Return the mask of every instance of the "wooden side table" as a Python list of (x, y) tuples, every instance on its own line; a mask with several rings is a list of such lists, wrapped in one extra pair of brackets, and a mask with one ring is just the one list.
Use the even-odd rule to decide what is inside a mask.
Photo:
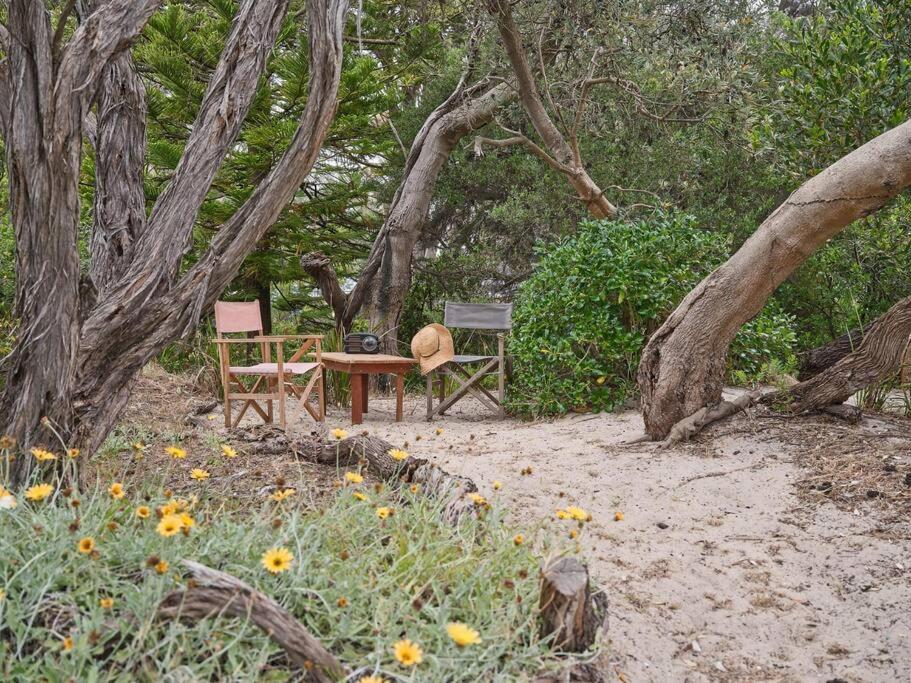
[(351, 399), (351, 423), (357, 425), (363, 422), (363, 413), (368, 412), (368, 398), (369, 376), (376, 374), (396, 374), (396, 421), (401, 422), (403, 414), (404, 374), (418, 363), (416, 359), (382, 354), (351, 354), (339, 352), (322, 352), (321, 359), (325, 369), (348, 373), (350, 377)]

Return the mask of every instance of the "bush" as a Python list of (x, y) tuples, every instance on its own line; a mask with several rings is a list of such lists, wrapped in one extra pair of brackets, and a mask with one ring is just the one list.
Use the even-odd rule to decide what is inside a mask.
[[(575, 410), (613, 410), (625, 400), (634, 386), (635, 374), (643, 344), (685, 294), (728, 255), (728, 238), (697, 229), (694, 218), (681, 213), (659, 212), (639, 221), (588, 221), (581, 224), (576, 236), (539, 250), (541, 259), (532, 276), (521, 286), (514, 314), (514, 329), (509, 343), (515, 369), (509, 399), (511, 410), (525, 415), (552, 414)], [(743, 330), (735, 344), (734, 367), (751, 379), (769, 359), (789, 355), (793, 337), (788, 316), (763, 313)]]
[[(441, 522), (440, 505), (405, 488), (377, 493), (360, 485), (366, 500), (355, 499), (350, 488), (342, 489), (326, 511), (304, 513), (293, 508), (293, 500), (239, 505), (240, 511), (225, 510), (225, 500), (201, 482), (198, 501), (184, 501), (195, 523), (188, 533), (164, 537), (156, 533), (156, 508), (176, 501), (157, 490), (131, 491), (118, 501), (105, 490), (82, 494), (56, 489), (42, 502), (30, 502), (19, 493), (17, 506), (0, 504), (0, 679), (9, 681), (56, 680), (160, 680), (170, 677), (189, 680), (292, 680), (296, 676), (282, 653), (258, 628), (241, 619), (209, 619), (194, 623), (155, 620), (156, 607), (167, 593), (185, 585), (179, 560), (187, 557), (230, 573), (276, 599), (306, 625), (343, 663), (360, 669), (352, 681), (378, 670), (387, 680), (456, 681), (527, 679), (561, 662), (537, 630), (538, 560), (531, 547), (548, 551), (545, 533), (527, 532), (528, 544), (516, 545), (496, 506), (481, 520), (465, 520), (457, 530)], [(423, 661), (413, 672), (395, 661), (391, 645), (402, 637), (413, 640), (423, 648)], [(480, 632), (482, 643), (460, 649), (446, 635), (447, 622), (465, 622)], [(294, 558), (288, 571), (271, 575), (260, 563), (265, 550), (275, 547), (289, 548)], [(82, 538), (94, 539), (94, 551), (82, 552), (78, 546)], [(380, 520), (376, 506), (392, 506), (395, 514)], [(140, 505), (152, 508), (147, 519), (136, 515)]]

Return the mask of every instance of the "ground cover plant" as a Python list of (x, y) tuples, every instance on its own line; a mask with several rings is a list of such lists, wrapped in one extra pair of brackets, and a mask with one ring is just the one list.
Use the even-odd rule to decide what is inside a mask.
[[(167, 593), (187, 586), (184, 557), (227, 572), (275, 599), (294, 614), (321, 642), (354, 672), (350, 680), (397, 681), (522, 680), (562, 662), (536, 628), (540, 555), (560, 551), (542, 527), (518, 534), (503, 523), (503, 510), (478, 498), (487, 512), (454, 528), (441, 521), (439, 506), (416, 487), (397, 489), (367, 483), (357, 471), (339, 472), (339, 489), (325, 510), (304, 512), (297, 508), (295, 489), (278, 489), (255, 504), (232, 504), (211, 487), (207, 470), (187, 467), (186, 478), (194, 483), (194, 493), (181, 498), (166, 490), (126, 486), (116, 481), (84, 491), (36, 479), (21, 491), (0, 493), (0, 675), (5, 680), (158, 680), (165, 675), (204, 680), (291, 680), (296, 675), (283, 653), (259, 628), (241, 619), (213, 619), (194, 622), (156, 619), (156, 609)], [(75, 474), (79, 455), (40, 450), (28, 455), (46, 465), (64, 459), (66, 474)], [(171, 453), (176, 463), (184, 460), (178, 448)]]

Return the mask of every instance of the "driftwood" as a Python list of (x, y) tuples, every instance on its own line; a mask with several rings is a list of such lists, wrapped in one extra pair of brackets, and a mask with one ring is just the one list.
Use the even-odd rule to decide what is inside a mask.
[(555, 648), (569, 652), (582, 652), (594, 645), (599, 632), (606, 632), (608, 624), (608, 603), (606, 595), (600, 591), (592, 591), (587, 568), (576, 559), (564, 557), (547, 563), (542, 570), (540, 601), (541, 634), (546, 637), (553, 635)]
[(306, 672), (304, 680), (326, 683), (339, 680), (346, 675), (345, 667), (289, 612), (269, 597), (233, 576), (189, 560), (182, 560), (192, 578), (186, 590), (170, 592), (159, 605), (157, 616), (164, 619), (178, 618), (199, 620), (215, 616), (230, 616), (248, 619), (265, 632), (278, 645), (285, 650), (290, 660)]
[(421, 484), (422, 492), (446, 502), (442, 513), (444, 520), (451, 524), (457, 524), (465, 516), (476, 516), (480, 508), (466, 496), (478, 490), (476, 484), (469, 478), (451, 474), (426, 460), (410, 456), (398, 462), (389, 455), (394, 446), (378, 438), (360, 435), (325, 444), (319, 451), (311, 452), (311, 458), (319, 463), (347, 468), (363, 461), (367, 466), (367, 471), (383, 480)]

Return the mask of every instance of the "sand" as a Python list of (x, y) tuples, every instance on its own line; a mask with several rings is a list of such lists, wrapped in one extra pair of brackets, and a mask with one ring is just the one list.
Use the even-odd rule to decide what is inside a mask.
[[(331, 409), (326, 425), (374, 434), (458, 473), (472, 477), (483, 492), (508, 506), (516, 524), (531, 524), (572, 503), (591, 511), (595, 519), (583, 536), (583, 549), (595, 578), (610, 598), (610, 680), (632, 681), (911, 681), (911, 520), (890, 518), (871, 500), (848, 510), (795, 485), (813, 474), (798, 465), (802, 450), (813, 448), (812, 430), (807, 444), (779, 438), (769, 422), (746, 417), (720, 424), (694, 443), (659, 452), (651, 444), (623, 445), (643, 431), (637, 412), (569, 416), (551, 421), (488, 420), (471, 400), (462, 401), (445, 417), (428, 424), (423, 418), (423, 398), (408, 398), (404, 422), (395, 424), (392, 400), (373, 398), (363, 426), (351, 427), (346, 410)], [(903, 471), (911, 471), (911, 450), (891, 456)], [(877, 436), (866, 421), (856, 428), (863, 448), (865, 429), (871, 430), (870, 448)], [(310, 429), (313, 423), (294, 414), (293, 428)], [(502, 481), (502, 490), (493, 492), (493, 481)], [(616, 511), (623, 512), (624, 521), (613, 521)]]

